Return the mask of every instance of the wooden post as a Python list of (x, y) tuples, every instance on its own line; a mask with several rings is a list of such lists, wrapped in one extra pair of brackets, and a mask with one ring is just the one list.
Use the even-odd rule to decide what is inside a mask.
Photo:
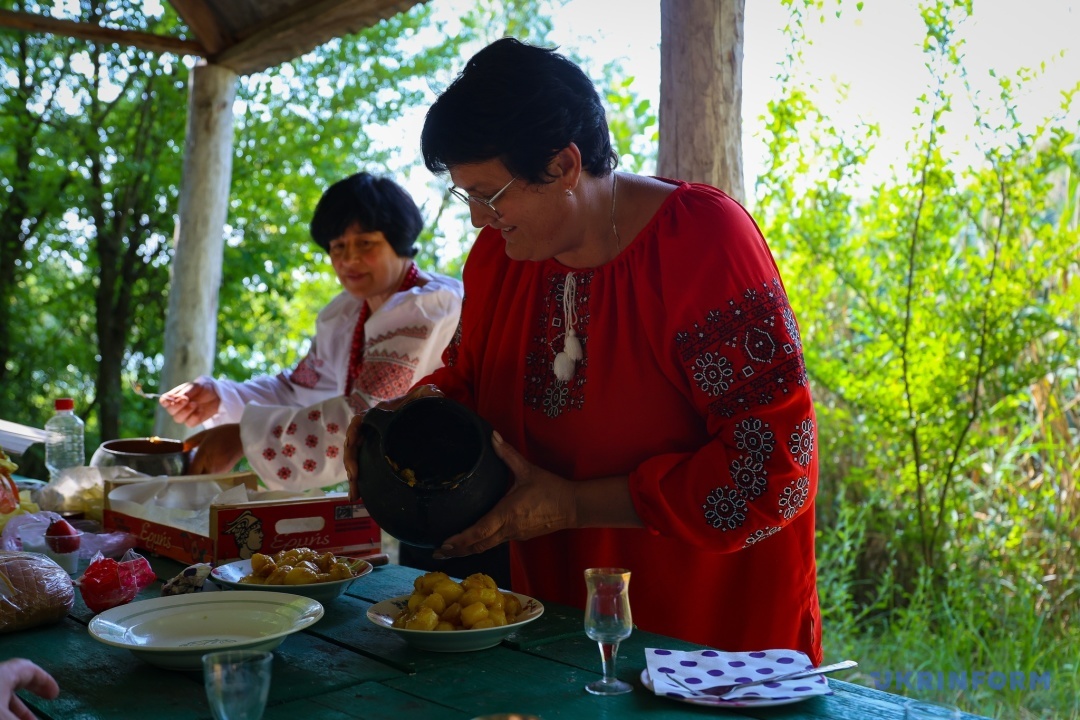
[(706, 183), (721, 189), (741, 203), (745, 202), (743, 172), (741, 124), (744, 0), (661, 0), (661, 71), (658, 170), (659, 176)]
[[(214, 363), (218, 296), (221, 283), (225, 225), (231, 178), (233, 143), (233, 103), (235, 98), (237, 73), (217, 65), (198, 64), (191, 73), (182, 185), (179, 200), (179, 221), (176, 229), (164, 347), (164, 364), (160, 386), (164, 390), (212, 371)], [(181, 439), (191, 433), (186, 427), (175, 423), (163, 408), (158, 407), (155, 422), (155, 435)]]

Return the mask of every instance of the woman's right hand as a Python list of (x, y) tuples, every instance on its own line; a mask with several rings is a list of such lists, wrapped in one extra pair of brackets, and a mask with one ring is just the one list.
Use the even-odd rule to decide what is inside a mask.
[[(346, 433), (343, 462), (348, 478), (350, 499), (355, 500), (359, 498), (358, 488), (359, 468), (357, 459), (359, 450), (363, 440), (360, 429), (367, 410), (354, 414)], [(444, 393), (435, 385), (428, 384), (416, 386), (405, 395), (378, 403), (374, 407), (382, 410), (393, 411), (410, 402), (422, 397), (443, 397)]]
[(216, 414), (220, 406), (220, 398), (215, 388), (211, 383), (200, 380), (194, 380), (180, 385), (163, 394), (159, 399), (159, 404), (164, 407), (176, 422), (184, 424), (189, 427), (195, 427)]

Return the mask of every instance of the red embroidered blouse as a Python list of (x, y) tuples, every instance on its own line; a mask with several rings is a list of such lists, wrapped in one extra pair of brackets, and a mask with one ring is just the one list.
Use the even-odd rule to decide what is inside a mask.
[(555, 353), (563, 348), (563, 285), (570, 269), (555, 261), (517, 262), (507, 259), (499, 232), (487, 227), (479, 234), (463, 272), (467, 295), (458, 332), (444, 356), (445, 366), (423, 380), (474, 408), (531, 461), (573, 480), (628, 474), (630, 493), (646, 529), (577, 529), (511, 544), (514, 589), (545, 600), (582, 607), (585, 599), (584, 568), (615, 565), (632, 570), (631, 607), (639, 627), (730, 651), (794, 648), (821, 662), (821, 629), (815, 578), (814, 507), (817, 479), (816, 428), (798, 328), (770, 251), (750, 215), (732, 199), (712, 187), (679, 183), (647, 226), (619, 256), (601, 267), (575, 271), (577, 326), (584, 353), (570, 382), (557, 382), (551, 367)]

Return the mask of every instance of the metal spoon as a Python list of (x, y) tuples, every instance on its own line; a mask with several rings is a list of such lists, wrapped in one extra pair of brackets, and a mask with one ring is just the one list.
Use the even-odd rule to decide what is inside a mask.
[(811, 669), (767, 677), (747, 682), (712, 686), (698, 690), (691, 688), (669, 673), (665, 673), (671, 680), (697, 697), (706, 696), (721, 698), (736, 690), (751, 686), (785, 680), (811, 677), (857, 666), (857, 662), (850, 660), (840, 662)]
[(161, 398), (161, 393), (152, 393), (144, 392), (140, 383), (136, 382), (131, 383), (131, 387), (134, 393), (142, 398), (155, 400)]

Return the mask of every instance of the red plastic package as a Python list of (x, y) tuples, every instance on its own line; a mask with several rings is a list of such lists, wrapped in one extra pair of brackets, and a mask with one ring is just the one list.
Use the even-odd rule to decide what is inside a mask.
[(130, 602), (137, 596), (138, 592), (156, 579), (156, 575), (145, 558), (132, 550), (128, 550), (119, 561), (104, 557), (100, 552), (95, 555), (83, 575), (76, 583), (88, 608), (96, 613)]

